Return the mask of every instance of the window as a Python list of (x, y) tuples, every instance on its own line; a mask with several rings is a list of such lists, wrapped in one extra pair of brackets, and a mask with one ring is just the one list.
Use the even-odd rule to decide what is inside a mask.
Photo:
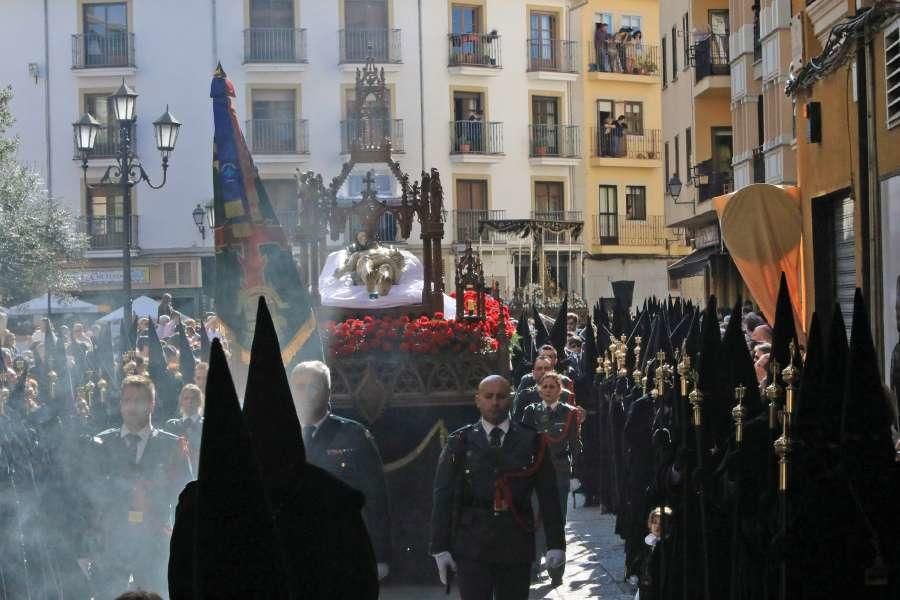
[(626, 119), (627, 127), (627, 133), (635, 135), (643, 135), (643, 107), (642, 102), (624, 102), (624, 115)]
[(685, 131), (685, 148), (686, 170), (686, 175), (689, 178), (692, 166), (693, 157), (692, 155), (693, 151), (692, 144), (692, 131), (689, 126)]
[(168, 286), (177, 285), (177, 263), (164, 263), (163, 265), (164, 285)]
[(662, 36), (662, 42), (660, 47), (662, 58), (662, 74), (663, 78), (662, 85), (663, 88), (667, 87), (668, 81), (667, 54), (667, 42), (665, 36)]
[(250, 27), (255, 28), (278, 29), (294, 29), (294, 0), (250, 0)]
[(480, 238), (479, 229), (481, 220), (489, 218), (488, 209), (487, 180), (461, 179), (456, 181), (455, 205), (456, 209), (455, 221), (456, 227), (456, 241), (476, 240)]
[[(124, 211), (124, 201), (120, 191), (117, 186), (107, 186), (97, 185), (88, 187), (85, 215), (86, 234), (90, 237), (90, 249), (119, 249), (123, 247), (125, 231), (123, 215)], [(133, 244), (138, 240), (132, 240)]]
[(890, 29), (885, 31), (884, 43), (885, 47), (886, 83), (887, 97), (886, 101), (887, 111), (887, 128), (889, 129), (900, 123), (900, 22), (896, 22)]
[(557, 18), (555, 14), (538, 12), (531, 12), (530, 16), (529, 53), (529, 68), (536, 70), (558, 70), (557, 62), (559, 50), (554, 43), (557, 38)]
[(626, 219), (631, 220), (646, 220), (646, 186), (626, 186)]
[(683, 50), (683, 66), (686, 70), (689, 66), (689, 40), (691, 40), (689, 26), (689, 13), (684, 13), (682, 20), (682, 28)]
[(536, 217), (559, 219), (563, 219), (564, 201), (563, 182), (557, 182), (535, 181), (534, 186), (535, 207), (534, 210)]
[(271, 206), (281, 224), (286, 227), (297, 224), (298, 214), (297, 185), (294, 179), (265, 179), (262, 183)]
[(630, 28), (632, 32), (642, 30), (642, 17), (634, 15), (621, 15), (621, 27), (626, 28)]
[(192, 263), (188, 262), (178, 262), (178, 279), (180, 285), (192, 285)]
[[(352, 119), (357, 116), (355, 90), (354, 88), (347, 88), (345, 91), (345, 114), (347, 119)], [(385, 92), (384, 102), (388, 112), (385, 118), (391, 118), (392, 104), (392, 90), (388, 87)], [(376, 105), (379, 103), (375, 97), (370, 95), (366, 101), (366, 106), (370, 113), (374, 114)]]
[(676, 134), (674, 138), (674, 173), (680, 177), (680, 151), (679, 136)]
[(253, 152), (266, 153), (274, 153), (295, 152), (297, 147), (296, 106), (296, 91), (287, 89), (253, 89), (251, 111), (252, 111), (251, 138)]
[(608, 31), (611, 32), (613, 31), (613, 17), (611, 13), (595, 13), (594, 20), (595, 23), (603, 23), (607, 24)]
[(456, 34), (473, 33), (478, 33), (481, 29), (480, 23), (481, 19), (481, 9), (479, 6), (459, 5), (453, 5), (451, 10), (452, 14), (452, 33)]
[(673, 25), (671, 32), (672, 40), (671, 38), (672, 46), (671, 44), (672, 64), (672, 80), (673, 82), (677, 80), (678, 63), (677, 58), (677, 29)]
[(664, 189), (667, 190), (668, 188), (667, 186), (670, 179), (670, 156), (669, 143), (667, 140), (664, 144), (664, 178), (665, 176), (664, 185)]
[(387, 0), (345, 0), (345, 25), (348, 30), (386, 30), (388, 27), (388, 11)]
[[(385, 173), (376, 173), (374, 175), (374, 182), (373, 186), (379, 198), (394, 197), (393, 185), (394, 181), (392, 175)], [(345, 186), (346, 194), (342, 197), (355, 199), (360, 198), (365, 187), (365, 175), (359, 174), (353, 174), (347, 178)]]
[(97, 132), (93, 156), (111, 156), (115, 151), (119, 138), (119, 125), (116, 119), (110, 94), (85, 94), (84, 99), (85, 111), (93, 116), (103, 127)]
[(129, 43), (128, 39), (127, 10), (126, 3), (116, 3), (90, 4), (83, 5), (83, 25), (85, 66), (123, 66), (128, 64)]
[(617, 187), (610, 185), (599, 185), (599, 192), (597, 239), (602, 244), (610, 244), (615, 245), (618, 241), (618, 220), (617, 197)]

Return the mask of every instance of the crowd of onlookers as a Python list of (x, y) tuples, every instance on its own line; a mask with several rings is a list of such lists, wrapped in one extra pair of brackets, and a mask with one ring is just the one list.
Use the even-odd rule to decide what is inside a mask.
[(614, 72), (632, 74), (649, 74), (656, 70), (655, 65), (645, 57), (646, 49), (643, 42), (642, 31), (628, 27), (622, 27), (615, 33), (611, 32), (607, 23), (600, 22), (595, 25), (594, 38), (594, 62), (591, 66), (591, 70), (603, 72)]

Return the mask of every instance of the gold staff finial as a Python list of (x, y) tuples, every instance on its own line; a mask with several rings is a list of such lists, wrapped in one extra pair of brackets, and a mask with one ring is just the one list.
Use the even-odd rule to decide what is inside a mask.
[(634, 355), (635, 359), (635, 369), (632, 374), (633, 379), (636, 386), (641, 385), (642, 379), (642, 374), (639, 366), (640, 362), (641, 348), (642, 339), (640, 336), (636, 336), (635, 341)]
[(795, 384), (799, 381), (799, 371), (794, 364), (794, 359), (796, 348), (794, 339), (789, 343), (790, 360), (789, 364), (781, 373), (782, 379), (787, 386), (786, 390), (785, 411), (786, 414), (792, 414), (796, 390)]
[(694, 383), (694, 388), (690, 393), (688, 397), (692, 408), (693, 425), (698, 428), (702, 426), (702, 414), (703, 394), (701, 393), (697, 384), (698, 378), (698, 374), (695, 370), (691, 372), (691, 378)]
[(686, 342), (682, 344), (681, 360), (678, 364), (677, 371), (680, 377), (680, 385), (682, 397), (688, 397), (688, 385), (690, 381), (691, 365), (691, 358), (686, 349)]
[(49, 391), (49, 395), (51, 399), (55, 397), (55, 390), (58, 379), (58, 374), (53, 370), (48, 371)]
[(99, 389), (100, 397), (100, 402), (105, 405), (106, 401), (106, 393), (108, 386), (108, 382), (101, 376), (97, 383), (97, 388)]
[(6, 405), (10, 396), (10, 392), (8, 388), (2, 387), (0, 390), (0, 415), (4, 415), (5, 411)]
[(743, 425), (746, 414), (746, 409), (742, 403), (746, 392), (746, 386), (741, 384), (735, 388), (734, 393), (736, 404), (732, 410), (732, 414), (735, 425), (735, 441), (737, 445), (741, 445), (743, 438)]
[(769, 427), (772, 431), (777, 428), (779, 412), (780, 408), (778, 404), (783, 393), (782, 389), (778, 383), (777, 378), (780, 371), (780, 366), (778, 362), (773, 359), (771, 367), (771, 383), (766, 387), (765, 392), (766, 396), (769, 401)]

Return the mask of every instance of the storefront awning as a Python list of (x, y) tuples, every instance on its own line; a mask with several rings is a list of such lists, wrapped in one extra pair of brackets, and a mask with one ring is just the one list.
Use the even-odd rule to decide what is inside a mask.
[(684, 278), (696, 275), (704, 269), (710, 256), (719, 253), (719, 248), (715, 246), (705, 248), (696, 250), (690, 254), (680, 259), (668, 266), (668, 272), (671, 277), (678, 279)]

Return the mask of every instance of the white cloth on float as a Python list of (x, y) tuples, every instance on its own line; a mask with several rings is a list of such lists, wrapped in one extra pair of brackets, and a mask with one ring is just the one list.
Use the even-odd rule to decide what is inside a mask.
[[(365, 285), (352, 285), (352, 277), (350, 273), (337, 278), (333, 275), (338, 266), (346, 262), (348, 254), (346, 248), (331, 253), (327, 256), (319, 278), (319, 290), (322, 305), (331, 307), (374, 310), (421, 304), (424, 285), (424, 268), (420, 259), (408, 250), (399, 250), (404, 258), (404, 264), (399, 281), (391, 287), (389, 294), (375, 299), (370, 299)], [(444, 314), (447, 319), (455, 318), (456, 311), (455, 300), (444, 294)]]

